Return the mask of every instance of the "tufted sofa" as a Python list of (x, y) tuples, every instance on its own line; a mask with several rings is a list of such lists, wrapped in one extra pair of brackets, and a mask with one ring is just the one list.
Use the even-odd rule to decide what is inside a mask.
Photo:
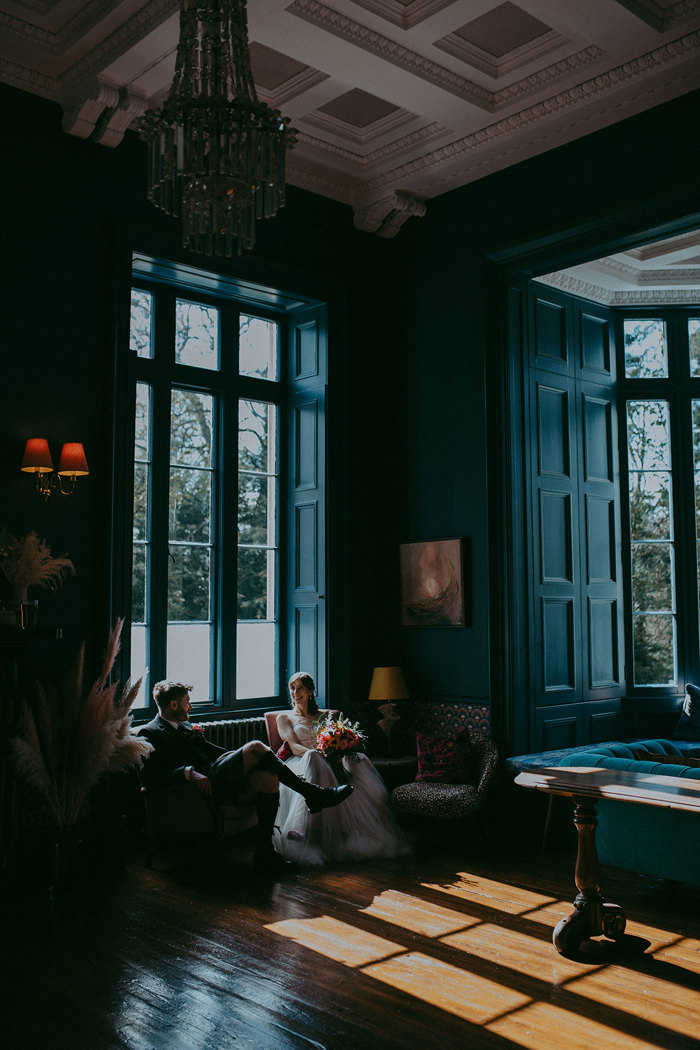
[[(624, 803), (601, 798), (596, 805), (598, 824), (596, 832), (596, 846), (601, 863), (637, 871), (657, 877), (672, 879), (700, 887), (700, 822), (696, 814), (657, 807)], [(688, 756), (700, 757), (700, 743), (653, 739), (593, 746), (562, 757), (558, 765), (600, 767), (615, 770), (627, 770), (650, 775), (700, 780), (700, 768), (689, 766), (685, 760)], [(654, 756), (672, 756), (678, 760), (671, 764), (658, 762)], [(649, 751), (649, 760), (636, 758), (634, 752)]]
[(473, 816), (481, 810), (496, 773), (499, 753), (489, 735), (489, 710), (485, 705), (449, 702), (426, 702), (414, 705), (411, 726), (414, 744), (416, 731), (444, 737), (455, 737), (463, 728), (468, 731), (476, 775), (472, 777), (474, 783), (443, 783), (414, 781), (395, 787), (391, 794), (392, 804), (397, 812), (444, 821), (460, 820)]

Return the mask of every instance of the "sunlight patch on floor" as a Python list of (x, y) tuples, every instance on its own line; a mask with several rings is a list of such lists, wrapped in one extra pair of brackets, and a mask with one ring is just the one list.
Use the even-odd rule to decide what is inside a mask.
[(372, 904), (362, 910), (363, 913), (427, 937), (437, 937), (481, 923), (480, 919), (464, 913), (422, 900), (417, 897), (393, 890), (387, 890), (375, 897)]
[(481, 904), (492, 909), (520, 915), (530, 912), (536, 913), (545, 907), (562, 903), (558, 899), (514, 886), (467, 873), (458, 873), (458, 881), (442, 885), (438, 884), (422, 883), (423, 887), (432, 891), (449, 895), (458, 899)]
[(531, 998), (500, 983), (474, 974), (469, 971), (435, 959), (422, 953), (407, 952), (403, 954), (363, 968), (362, 972), (394, 988), (422, 1001), (473, 1023), (483, 1025), (505, 1013), (531, 1002)]
[(445, 936), (440, 939), (441, 943), (496, 963), (505, 968), (551, 984), (557, 985), (591, 971), (591, 962), (576, 962), (562, 957), (555, 951), (550, 938), (544, 940), (534, 936), (488, 923), (483, 923), (479, 927)]
[(316, 918), (285, 920), (264, 926), (269, 930), (347, 966), (360, 967), (406, 950), (404, 946), (366, 932), (327, 916), (321, 916)]
[(647, 972), (639, 972), (627, 967), (611, 965), (595, 972), (573, 980), (567, 986), (569, 992), (588, 998), (621, 1012), (630, 1013), (648, 1022), (689, 1037), (696, 1037), (700, 1031), (700, 995), (697, 988), (685, 988), (674, 978), (664, 979), (664, 961), (657, 961), (658, 973), (652, 976)]
[(659, 1050), (659, 1043), (651, 1043), (552, 1004), (541, 1002), (534, 1002), (527, 1007), (485, 1025), (487, 1030), (529, 1050), (603, 1050)]

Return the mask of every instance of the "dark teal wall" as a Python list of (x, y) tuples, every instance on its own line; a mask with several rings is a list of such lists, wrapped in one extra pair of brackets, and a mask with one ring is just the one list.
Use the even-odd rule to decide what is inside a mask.
[[(79, 571), (56, 596), (40, 592), (42, 623), (62, 625), (67, 639), (62, 651), (72, 653), (82, 637), (96, 655), (101, 650), (109, 628), (110, 521), (113, 394), (113, 297), (116, 235), (123, 222), (162, 232), (179, 252), (178, 226), (146, 202), (146, 149), (132, 132), (114, 151), (62, 133), (60, 107), (4, 86), (0, 91), (3, 155), (0, 176), (3, 203), (1, 375), (4, 406), (0, 416), (0, 523), (19, 536), (35, 527), (56, 552), (69, 552)], [(275, 220), (259, 224), (256, 249), (230, 265), (235, 274), (330, 299), (331, 306), (331, 487), (331, 690), (342, 700), (368, 688), (375, 653), (368, 650), (395, 623), (395, 593), (387, 583), (386, 536), (394, 540), (402, 484), (396, 458), (404, 396), (402, 314), (402, 246), (354, 230), (351, 208), (290, 188), (287, 207)], [(92, 472), (70, 500), (53, 496), (45, 506), (19, 468), (25, 440), (31, 436), (47, 436), (57, 456), (62, 440), (83, 440)]]
[[(373, 665), (404, 661), (411, 689), (418, 695), (490, 698), (493, 691), (490, 652), (494, 650), (489, 560), (500, 539), (497, 520), (487, 520), (492, 453), (503, 423), (486, 405), (498, 376), (503, 317), (494, 253), (536, 241), (545, 257), (559, 251), (562, 264), (574, 249), (597, 255), (602, 244), (698, 210), (698, 124), (700, 97), (697, 93), (429, 202), (426, 218), (410, 220), (393, 242), (353, 230), (351, 209), (290, 187), (287, 209), (276, 219), (259, 225), (259, 245), (231, 268), (243, 276), (328, 295), (333, 307), (331, 477), (331, 700), (341, 707), (365, 696)], [(123, 221), (175, 235), (176, 226), (145, 201), (145, 147), (130, 133), (115, 151), (63, 134), (60, 107), (3, 86), (0, 90), (3, 154), (0, 178), (3, 200), (1, 377), (4, 397), (0, 423), (0, 522), (19, 534), (36, 527), (57, 552), (69, 551), (79, 571), (58, 595), (41, 597), (45, 619), (63, 624), (70, 646), (84, 636), (97, 651), (109, 628), (109, 607), (114, 249), (116, 232)], [(464, 629), (399, 628), (398, 547), (400, 542), (455, 535), (467, 536), (471, 546), (470, 625)], [(93, 473), (71, 500), (54, 497), (45, 507), (17, 469), (26, 437), (46, 435), (55, 449), (65, 438), (84, 441)]]
[[(408, 393), (405, 456), (409, 480), (401, 538), (412, 540), (458, 535), (468, 536), (472, 547), (471, 624), (466, 630), (406, 628), (402, 656), (409, 676), (424, 694), (490, 699), (506, 741), (517, 718), (501, 711), (501, 642), (506, 627), (494, 617), (499, 546), (513, 541), (501, 533), (498, 517), (487, 510), (498, 502), (489, 485), (504, 485), (496, 470), (504, 419), (499, 412), (506, 327), (503, 293), (506, 269), (492, 261), (506, 259), (524, 273), (543, 272), (612, 251), (624, 239), (700, 211), (698, 188), (700, 93), (696, 93), (430, 201), (425, 219), (410, 222), (403, 235), (411, 268), (406, 284)], [(530, 699), (522, 694), (511, 701), (526, 707)]]

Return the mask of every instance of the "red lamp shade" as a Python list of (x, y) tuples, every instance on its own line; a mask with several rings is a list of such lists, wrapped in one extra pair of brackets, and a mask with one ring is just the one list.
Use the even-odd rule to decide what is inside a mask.
[(33, 473), (50, 473), (53, 469), (53, 463), (47, 439), (29, 439), (26, 444), (25, 450), (21, 466), (22, 471)]
[(57, 474), (64, 476), (84, 476), (89, 474), (89, 470), (82, 443), (65, 443), (62, 449)]

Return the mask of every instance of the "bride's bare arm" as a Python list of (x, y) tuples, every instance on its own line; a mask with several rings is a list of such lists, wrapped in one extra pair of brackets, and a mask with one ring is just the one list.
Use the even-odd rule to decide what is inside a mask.
[(286, 713), (280, 713), (277, 717), (276, 721), (279, 734), (282, 740), (287, 742), (294, 755), (301, 756), (311, 749), (304, 746), (300, 743), (296, 735), (291, 721), (289, 717)]

